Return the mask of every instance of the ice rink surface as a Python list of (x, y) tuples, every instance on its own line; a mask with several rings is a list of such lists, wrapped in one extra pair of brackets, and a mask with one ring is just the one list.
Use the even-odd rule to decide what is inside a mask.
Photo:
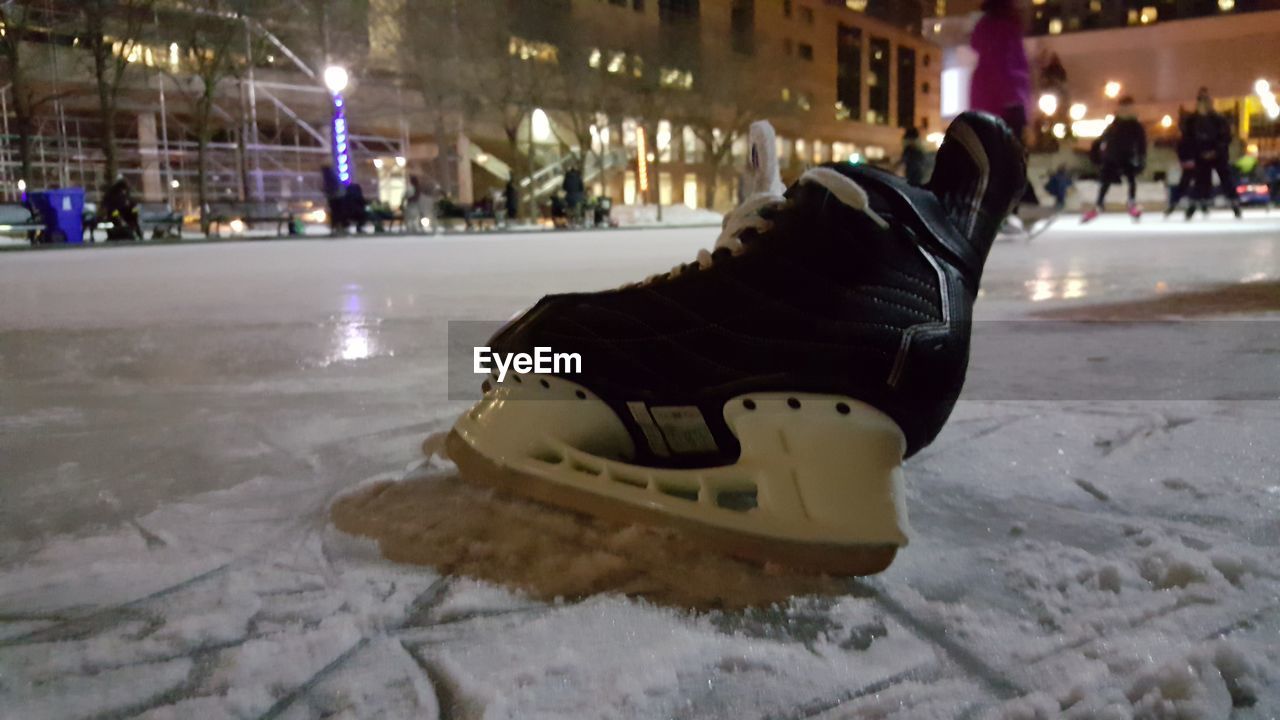
[[(0, 718), (1056, 718), (1274, 718), (1280, 703), (1280, 399), (963, 399), (938, 441), (906, 464), (913, 539), (889, 571), (871, 579), (790, 585), (789, 577), (681, 556), (677, 544), (642, 559), (619, 535), (576, 535), (547, 546), (573, 577), (611, 590), (544, 600), (509, 585), (383, 560), (375, 542), (336, 531), (327, 508), (341, 494), (382, 481), (417, 491), (422, 502), (460, 491), (447, 463), (424, 463), (418, 445), (427, 434), (446, 429), (466, 404), (446, 400), (444, 354), (448, 320), (503, 320), (548, 292), (612, 287), (689, 260), (714, 240), (714, 229), (224, 243), (0, 254)], [(979, 318), (1021, 318), (1044, 308), (1130, 300), (1218, 284), (1280, 279), (1280, 215), (1251, 212), (1243, 222), (1105, 218), (1083, 229), (1067, 217), (1034, 241), (997, 243), (984, 276)], [(660, 570), (667, 557), (673, 569), (703, 568), (716, 583), (783, 601), (743, 610), (710, 589), (690, 607)], [(514, 506), (517, 525), (520, 512), (559, 533), (567, 521), (534, 506)], [(1248, 352), (1280, 359), (1280, 347), (1255, 343)]]

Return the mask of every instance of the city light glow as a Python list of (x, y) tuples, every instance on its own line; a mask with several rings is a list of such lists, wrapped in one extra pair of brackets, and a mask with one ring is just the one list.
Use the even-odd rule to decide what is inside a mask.
[(549, 117), (543, 109), (539, 108), (535, 108), (532, 113), (530, 121), (531, 125), (531, 133), (535, 142), (549, 142), (552, 138), (552, 130)]
[(1045, 93), (1040, 96), (1038, 103), (1039, 110), (1047, 116), (1052, 116), (1057, 112), (1059, 104), (1058, 97), (1052, 93)]
[(395, 162), (398, 167), (402, 168), (406, 167), (407, 163), (407, 158), (404, 156), (395, 156)]
[(1104, 88), (1104, 92), (1107, 97), (1114, 99), (1118, 97), (1122, 90), (1122, 86), (1120, 82), (1112, 80), (1107, 82)]
[(1165, 114), (1162, 119), (1160, 123), (1163, 128), (1167, 129), (1173, 126), (1174, 121), (1171, 115)]
[(1105, 129), (1110, 123), (1110, 119), (1083, 119), (1072, 123), (1071, 127), (1073, 135), (1079, 138), (1095, 138), (1100, 137)]
[(642, 194), (647, 192), (649, 187), (647, 169), (648, 171), (648, 164), (645, 132), (642, 126), (637, 125), (635, 129), (635, 134), (637, 149), (637, 176), (639, 189)]
[(1087, 106), (1082, 103), (1075, 103), (1070, 106), (1069, 113), (1070, 118), (1074, 121), (1084, 119), (1087, 113)]
[(1053, 127), (1052, 131), (1054, 136), (1059, 139), (1065, 139), (1067, 130), (1065, 123), (1056, 123)]
[(1265, 79), (1260, 79), (1256, 81), (1254, 88), (1255, 92), (1258, 96), (1269, 119), (1274, 120), (1280, 118), (1280, 105), (1274, 92), (1272, 91), (1270, 83)]

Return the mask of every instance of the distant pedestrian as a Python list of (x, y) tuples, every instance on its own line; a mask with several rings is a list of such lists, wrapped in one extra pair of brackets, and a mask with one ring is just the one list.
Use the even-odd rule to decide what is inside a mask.
[(504, 196), (507, 212), (508, 223), (518, 218), (519, 204), (519, 196), (513, 179), (509, 178), (504, 189)]
[(570, 223), (576, 223), (585, 199), (585, 185), (580, 170), (572, 164), (566, 172), (562, 186), (565, 196), (567, 215)]
[(1198, 94), (1196, 111), (1183, 120), (1179, 153), (1189, 159), (1183, 167), (1190, 169), (1190, 203), (1185, 216), (1190, 221), (1198, 208), (1207, 216), (1213, 195), (1213, 176), (1215, 172), (1223, 191), (1237, 218), (1243, 217), (1236, 190), (1234, 177), (1229, 160), (1229, 151), (1233, 138), (1231, 126), (1225, 117), (1214, 110), (1211, 97), (1207, 88), (1201, 88)]
[(1133, 98), (1126, 96), (1120, 100), (1114, 120), (1105, 128), (1095, 145), (1098, 156), (1094, 158), (1101, 170), (1101, 181), (1096, 203), (1083, 214), (1082, 223), (1091, 222), (1105, 207), (1105, 200), (1110, 186), (1123, 178), (1128, 184), (1128, 212), (1136, 221), (1142, 214), (1136, 199), (1137, 176), (1145, 169), (1147, 152), (1147, 139), (1145, 129), (1135, 115)]
[(904, 132), (902, 154), (898, 164), (903, 170), (905, 178), (910, 185), (922, 187), (925, 183), (925, 176), (927, 160), (923, 145), (921, 142), (919, 130), (914, 127), (910, 127)]
[[(1023, 42), (1023, 19), (1017, 0), (986, 0), (981, 4), (982, 16), (975, 26), (971, 39), (971, 47), (978, 55), (978, 62), (972, 76), (970, 98), (972, 108), (1001, 117), (1008, 125), (1015, 136), (1024, 142), (1030, 107), (1031, 73)], [(1039, 204), (1034, 189), (1029, 182), (1021, 202)]]
[(1045, 185), (1045, 190), (1053, 197), (1055, 202), (1054, 207), (1055, 211), (1060, 212), (1065, 208), (1067, 195), (1070, 189), (1074, 184), (1072, 177), (1065, 164), (1061, 164), (1049, 178)]

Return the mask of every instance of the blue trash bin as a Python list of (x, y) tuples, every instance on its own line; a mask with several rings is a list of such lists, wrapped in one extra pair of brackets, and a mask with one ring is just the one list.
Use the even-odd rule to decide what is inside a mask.
[(52, 243), (73, 243), (78, 244), (83, 242), (83, 215), (85, 196), (83, 188), (68, 188), (62, 189), (29, 192), (29, 198), (32, 206), (39, 214), (44, 225), (44, 230), (39, 242)]

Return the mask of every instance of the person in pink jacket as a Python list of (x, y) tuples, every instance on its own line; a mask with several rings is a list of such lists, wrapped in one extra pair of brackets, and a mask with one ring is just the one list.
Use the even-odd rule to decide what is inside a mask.
[[(985, 0), (981, 7), (983, 13), (972, 33), (971, 46), (978, 55), (978, 64), (972, 76), (970, 98), (971, 108), (989, 113), (1003, 119), (1009, 126), (1016, 137), (1023, 141), (1030, 108), (1031, 80), (1030, 67), (1023, 44), (1023, 20), (1017, 0)], [(1029, 184), (1023, 202), (1039, 204), (1033, 189)]]
[(974, 28), (971, 39), (971, 46), (978, 55), (978, 64), (973, 74), (970, 97), (972, 109), (988, 112), (1005, 120), (1019, 137), (1026, 126), (1030, 95), (1030, 68), (1023, 44), (1023, 21), (1016, 0), (987, 0), (982, 5), (983, 15)]

